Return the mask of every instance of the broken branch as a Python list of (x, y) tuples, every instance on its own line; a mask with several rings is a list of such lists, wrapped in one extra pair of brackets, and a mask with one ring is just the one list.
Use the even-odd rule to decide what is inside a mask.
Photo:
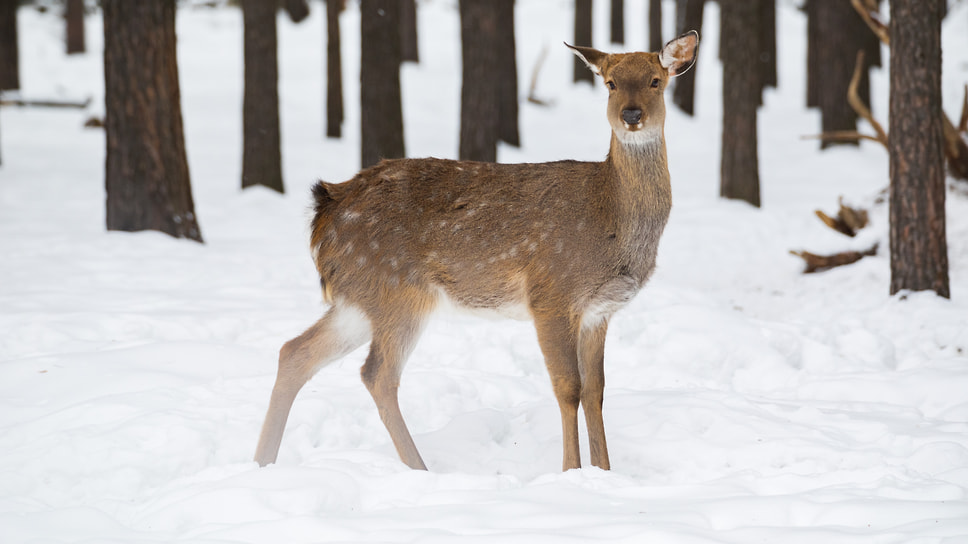
[(864, 257), (876, 255), (878, 245), (876, 244), (869, 249), (861, 251), (848, 251), (826, 256), (819, 255), (805, 251), (797, 251), (791, 250), (790, 253), (802, 258), (806, 264), (804, 271), (805, 274), (825, 271), (837, 267), (851, 264), (860, 260)]

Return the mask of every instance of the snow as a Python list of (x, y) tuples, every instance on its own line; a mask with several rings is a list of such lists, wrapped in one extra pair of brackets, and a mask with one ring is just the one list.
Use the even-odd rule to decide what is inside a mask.
[[(763, 209), (718, 199), (721, 69), (716, 57), (718, 10), (708, 5), (699, 59), (696, 119), (669, 108), (666, 130), (675, 203), (652, 282), (611, 324), (606, 352), (607, 380), (605, 405), (612, 469), (562, 472), (559, 413), (530, 323), (455, 315), (431, 322), (402, 377), (401, 407), (431, 472), (411, 471), (400, 462), (358, 374), (365, 348), (324, 369), (305, 387), (295, 402), (277, 464), (261, 469), (251, 460), (274, 378), (278, 347), (312, 323), (324, 309), (308, 249), (309, 188), (316, 178), (346, 180), (358, 169), (358, 10), (353, 2), (342, 18), (347, 119), (342, 141), (322, 138), (323, 9), (314, 3), (312, 17), (299, 26), (279, 17), (285, 195), (241, 189), (241, 15), (233, 8), (182, 7), (177, 20), (184, 119), (194, 194), (205, 245), (149, 233), (104, 232), (104, 132), (81, 128), (87, 117), (104, 113), (99, 14), (87, 16), (89, 54), (67, 58), (62, 54), (62, 21), (55, 11), (20, 10), (23, 96), (95, 98), (88, 111), (4, 107), (0, 181), (0, 543), (420, 542), (909, 543), (968, 543), (968, 197), (963, 187), (949, 191), (947, 203), (951, 301), (924, 292), (888, 296), (887, 155), (877, 144), (819, 152), (817, 142), (800, 138), (818, 131), (819, 114), (803, 109), (805, 20), (790, 2), (779, 3), (780, 89), (767, 91), (759, 122)], [(553, 107), (522, 104), (522, 148), (500, 148), (500, 161), (601, 160), (608, 146), (604, 88), (569, 83), (573, 56), (559, 43), (571, 35), (569, 1), (517, 1), (519, 65), (523, 93), (542, 48), (550, 50), (536, 89)], [(403, 68), (408, 155), (454, 157), (457, 149), (460, 67), (456, 0), (433, 0), (420, 3), (421, 63)], [(968, 3), (955, 3), (944, 27), (944, 94), (952, 116), (968, 73)], [(864, 248), (880, 241), (880, 254), (823, 274), (805, 275), (791, 248), (827, 252)], [(872, 226), (848, 240), (819, 223), (813, 210), (833, 212), (839, 198), (871, 209)], [(887, 76), (886, 69), (873, 73), (874, 115), (886, 120)], [(606, 2), (597, 2), (596, 36), (606, 37)], [(631, 3), (626, 21), (645, 21), (644, 4)], [(628, 48), (643, 47), (646, 36), (634, 30)]]

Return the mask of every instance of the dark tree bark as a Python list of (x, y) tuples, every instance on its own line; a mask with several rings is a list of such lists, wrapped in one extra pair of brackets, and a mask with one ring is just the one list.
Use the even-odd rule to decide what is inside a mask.
[(0, 0), (0, 90), (14, 90), (20, 88), (19, 71), (19, 56), (17, 15), (19, 0)]
[(649, 19), (648, 23), (649, 33), (649, 50), (653, 52), (659, 52), (664, 44), (662, 37), (662, 0), (649, 0)]
[(499, 38), (496, 4), (490, 0), (460, 0), (462, 56), (461, 124), (459, 154), (459, 159), (496, 162), (500, 107), (495, 77), (498, 71), (498, 53), (495, 46)]
[[(583, 46), (592, 46), (592, 0), (575, 0), (574, 25), (574, 45)], [(594, 76), (584, 63), (576, 56), (574, 60), (573, 69), (573, 82), (586, 81), (594, 84)]]
[[(695, 30), (701, 34), (703, 16), (705, 0), (677, 0), (677, 31), (679, 36), (689, 30)], [(675, 78), (675, 86), (673, 92), (673, 101), (681, 110), (689, 115), (694, 115), (695, 80), (698, 70), (695, 66), (685, 73)]]
[(891, 22), (889, 147), (891, 184), (890, 195), (891, 295), (903, 290), (933, 290), (941, 296), (950, 298), (945, 225), (945, 184), (941, 98), (941, 12), (943, 0), (890, 0)]
[(518, 85), (516, 57), (516, 47), (514, 17), (514, 0), (494, 0), (497, 16), (497, 34), (496, 41), (493, 45), (497, 53), (497, 70), (492, 80), (496, 87), (499, 109), (497, 135), (499, 140), (516, 147), (520, 146), (519, 122)]
[(184, 142), (176, 54), (175, 17), (175, 0), (103, 0), (105, 95), (107, 226), (109, 230), (135, 231), (150, 229), (202, 242), (195, 214)]
[[(862, 49), (872, 53), (866, 60), (858, 90), (859, 97), (869, 105), (869, 67), (873, 64), (879, 64), (879, 46), (876, 38), (850, 3), (842, 0), (807, 0), (806, 9), (808, 17), (807, 102), (808, 107), (819, 107), (821, 111), (822, 132), (851, 131), (856, 130), (857, 115), (846, 99), (848, 86), (854, 70), (854, 62), (857, 51)], [(835, 141), (823, 139), (820, 144), (822, 149), (832, 145), (858, 145), (859, 140), (843, 139)]]
[(309, 6), (306, 0), (284, 0), (284, 7), (290, 18), (295, 23), (300, 23), (308, 17), (310, 13)]
[(341, 44), (339, 18), (343, 5), (343, 0), (326, 0), (327, 15), (326, 20), (327, 35), (326, 58), (326, 78), (327, 82), (326, 99), (326, 136), (337, 138), (341, 137), (341, 127), (344, 120), (342, 80)]
[(769, 87), (776, 88), (778, 83), (777, 68), (776, 5), (776, 0), (758, 0), (760, 9), (758, 14), (759, 40), (759, 56), (761, 95), (762, 104), (762, 89)]
[(611, 42), (617, 44), (624, 44), (625, 40), (624, 25), (624, 0), (611, 0), (610, 21), (610, 34)]
[(84, 7), (84, 0), (67, 0), (65, 12), (66, 26), (66, 50), (67, 54), (82, 53), (86, 51), (85, 40)]
[(374, 165), (384, 158), (399, 158), (405, 156), (400, 80), (399, 73), (401, 61), (400, 50), (400, 33), (399, 0), (361, 0), (361, 161), (363, 167)]
[(263, 0), (241, 0), (244, 24), (244, 68), (242, 188), (261, 185), (284, 193), (281, 163), (281, 144), (279, 112), (277, 46), (276, 3)]
[(721, 55), (723, 59), (723, 122), (721, 178), (721, 197), (745, 200), (756, 207), (760, 206), (757, 142), (757, 109), (760, 85), (757, 69), (758, 31), (750, 24), (757, 20), (759, 5), (747, 0), (720, 0), (722, 12), (722, 26)]
[(416, 0), (403, 0), (401, 3), (401, 31), (402, 61), (419, 62), (418, 34), (416, 4)]

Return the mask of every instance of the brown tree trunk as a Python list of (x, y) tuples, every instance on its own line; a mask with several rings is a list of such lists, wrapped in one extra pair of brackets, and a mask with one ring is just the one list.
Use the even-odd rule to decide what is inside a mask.
[(498, 57), (495, 45), (498, 40), (498, 21), (496, 5), (490, 0), (460, 0), (462, 60), (461, 123), (459, 154), (460, 159), (492, 162), (496, 161), (498, 134), (498, 119), (500, 112), (497, 86), (494, 82), (498, 67)]
[(498, 119), (497, 136), (499, 140), (516, 147), (520, 147), (519, 121), (518, 86), (516, 55), (516, 49), (514, 17), (514, 0), (494, 0), (497, 12), (497, 24), (496, 41), (492, 46), (496, 49), (497, 57), (497, 71), (495, 76), (491, 78), (496, 88), (499, 112)]
[(761, 95), (761, 105), (762, 103), (762, 89), (769, 87), (776, 88), (778, 83), (777, 68), (776, 0), (758, 0), (760, 9), (758, 21), (759, 31), (759, 56)]
[(361, 0), (361, 161), (363, 167), (374, 165), (384, 158), (399, 158), (405, 156), (400, 80), (399, 74), (401, 61), (400, 50), (400, 31), (399, 0)]
[(419, 62), (419, 57), (416, 4), (416, 0), (403, 0), (401, 3), (401, 33), (402, 61)]
[(66, 50), (67, 54), (82, 53), (86, 51), (85, 40), (84, 7), (84, 0), (67, 0), (65, 12), (66, 26)]
[(295, 23), (300, 23), (308, 17), (310, 13), (309, 6), (306, 0), (285, 0), (283, 3), (285, 9), (291, 20)]
[(20, 88), (19, 71), (19, 59), (17, 13), (20, 0), (0, 0), (0, 90), (14, 90)]
[(625, 40), (624, 25), (624, 0), (611, 0), (610, 21), (610, 34), (611, 42), (617, 44), (624, 44)]
[(891, 294), (904, 290), (933, 290), (941, 296), (950, 298), (945, 225), (945, 184), (941, 98), (941, 44), (940, 40), (942, 0), (890, 0), (891, 22), (889, 147), (891, 184), (890, 198)]
[(184, 142), (175, 44), (175, 0), (104, 0), (102, 4), (104, 21), (104, 42), (106, 159), (107, 225), (108, 230), (135, 231), (149, 229), (158, 230), (174, 236), (202, 241), (195, 214)]
[[(575, 0), (574, 25), (574, 45), (583, 46), (592, 46), (592, 9), (593, 5), (592, 0)], [(573, 65), (573, 82), (586, 81), (590, 83), (594, 83), (594, 76), (584, 63), (576, 55)]]
[(339, 16), (342, 10), (344, 0), (325, 0), (327, 12), (326, 21), (327, 36), (326, 57), (326, 79), (327, 83), (326, 98), (326, 137), (341, 138), (341, 127), (344, 120), (342, 82), (341, 43), (339, 21)]
[(757, 142), (757, 109), (760, 85), (760, 79), (757, 69), (758, 34), (755, 24), (758, 18), (758, 4), (747, 0), (721, 0), (722, 18), (721, 55), (723, 59), (723, 117), (721, 183), (721, 197), (745, 200), (756, 207), (760, 206)]
[[(677, 0), (677, 31), (680, 35), (689, 30), (695, 30), (701, 34), (702, 23), (705, 0)], [(673, 92), (673, 102), (684, 112), (689, 115), (694, 115), (695, 80), (698, 70), (695, 66), (685, 73), (675, 78), (675, 86)]]
[(662, 0), (649, 0), (649, 18), (648, 22), (649, 34), (649, 50), (653, 52), (659, 52), (664, 44), (662, 36)]
[[(854, 61), (858, 50), (878, 52), (866, 59), (858, 89), (859, 97), (869, 105), (869, 66), (879, 62), (879, 46), (875, 43), (877, 40), (848, 0), (808, 0), (807, 8), (808, 20), (808, 54), (807, 101), (808, 107), (820, 107), (822, 132), (856, 131), (857, 114), (846, 101), (847, 91), (854, 68)], [(822, 149), (832, 145), (857, 145), (860, 140), (852, 139), (833, 140), (823, 139), (820, 144)]]
[(276, 12), (276, 3), (263, 0), (242, 0), (244, 26), (244, 68), (242, 188), (261, 185), (284, 193), (281, 164), (281, 145), (279, 111)]

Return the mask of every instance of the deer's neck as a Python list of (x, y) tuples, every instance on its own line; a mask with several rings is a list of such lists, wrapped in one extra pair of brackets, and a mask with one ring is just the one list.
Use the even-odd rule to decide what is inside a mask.
[(613, 133), (606, 167), (617, 199), (616, 203), (624, 207), (628, 205), (627, 213), (636, 214), (661, 215), (664, 221), (671, 206), (671, 188), (667, 162), (665, 141), (660, 127), (654, 137), (644, 137), (637, 141), (630, 143), (620, 141)]

